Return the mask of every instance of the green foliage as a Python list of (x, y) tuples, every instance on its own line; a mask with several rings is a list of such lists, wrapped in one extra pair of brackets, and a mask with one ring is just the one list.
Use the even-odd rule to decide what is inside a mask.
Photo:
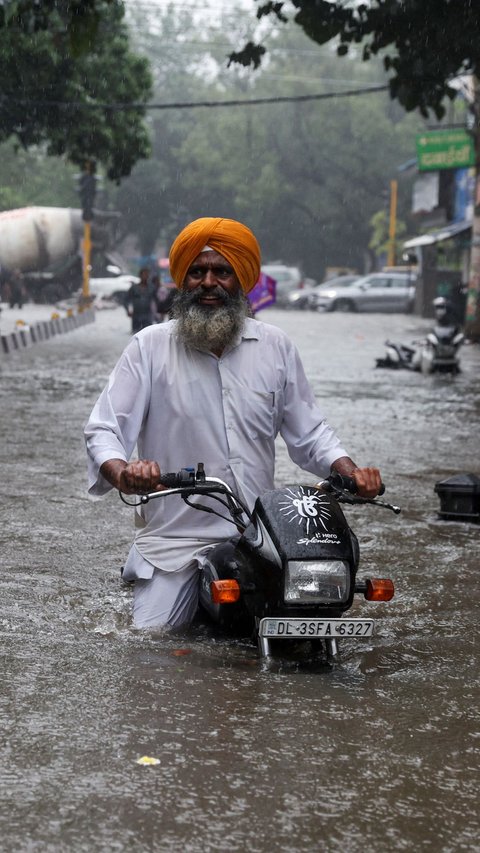
[(123, 182), (116, 195), (116, 207), (123, 213), (122, 228), (122, 235), (135, 234), (138, 239), (138, 244), (141, 255), (147, 255), (151, 253), (161, 230), (169, 215), (168, 194), (164, 191), (168, 186), (168, 178), (165, 173), (165, 167), (161, 162), (154, 160), (149, 160), (138, 165), (131, 180)]
[[(398, 100), (407, 111), (418, 109), (425, 117), (432, 110), (439, 119), (445, 114), (445, 97), (453, 98), (455, 93), (448, 83), (455, 76), (467, 72), (480, 75), (480, 16), (477, 2), (470, 0), (378, 0), (362, 4), (325, 0), (290, 0), (297, 11), (293, 19), (310, 39), (322, 45), (336, 38), (338, 55), (346, 55), (351, 45), (362, 45), (362, 60), (367, 60), (378, 54), (382, 57), (385, 69), (390, 75), (389, 83), (391, 97)], [(244, 49), (232, 55), (232, 61), (255, 65), (260, 59), (255, 43), (249, 42)], [(273, 15), (280, 20), (285, 2), (264, 4), (258, 11), (258, 17)]]
[[(263, 45), (259, 45), (249, 41), (240, 52), (232, 52), (230, 55), (228, 64), (229, 66), (234, 63), (240, 63), (244, 65), (252, 65), (254, 69), (259, 68), (263, 57), (266, 53), (266, 49)], [(245, 57), (248, 57), (248, 62), (245, 61)]]
[(13, 209), (31, 205), (69, 207), (79, 207), (79, 201), (75, 186), (75, 168), (60, 158), (49, 157), (40, 149), (25, 150), (11, 141), (0, 144), (0, 209)]
[[(153, 250), (155, 227), (157, 240), (166, 252), (174, 236), (185, 223), (199, 216), (216, 215), (238, 218), (251, 226), (259, 238), (265, 261), (276, 259), (300, 264), (307, 273), (320, 281), (326, 266), (348, 266), (362, 270), (371, 232), (369, 220), (381, 203), (383, 190), (399, 164), (412, 157), (415, 133), (422, 128), (417, 117), (408, 116), (383, 93), (354, 98), (323, 101), (209, 109), (170, 110), (157, 114), (152, 130), (152, 160), (137, 167), (115, 196), (129, 232), (137, 235), (143, 254)], [(182, 50), (174, 31), (189, 35), (191, 24), (183, 17), (176, 22), (170, 16), (163, 24), (161, 33), (149, 38), (146, 21), (137, 36), (144, 51), (149, 53), (158, 89), (154, 99), (165, 102), (246, 99), (325, 91), (333, 89), (366, 87), (382, 81), (382, 67), (376, 59), (366, 66), (360, 59), (338, 59), (329, 47), (315, 49), (298, 29), (285, 29), (277, 34), (267, 67), (248, 80), (238, 70), (219, 70), (212, 84), (196, 74), (197, 60), (206, 56), (201, 46)], [(215, 36), (206, 30), (204, 36), (211, 51), (224, 63), (225, 47), (213, 48)], [(402, 184), (399, 194), (402, 204), (408, 209), (410, 193)]]
[[(326, 266), (351, 266), (361, 271), (371, 235), (369, 220), (381, 204), (383, 189), (396, 173), (396, 167), (412, 156), (414, 135), (421, 127), (417, 117), (407, 115), (384, 94), (304, 103), (271, 104), (240, 107), (172, 109), (151, 113), (152, 158), (138, 162), (118, 188), (110, 183), (95, 205), (100, 208), (120, 210), (122, 234), (136, 236), (139, 254), (150, 254), (155, 247), (165, 253), (182, 226), (198, 216), (215, 215), (237, 218), (251, 226), (259, 238), (265, 262), (277, 259), (301, 266), (307, 274), (320, 281)], [(262, 98), (366, 87), (383, 82), (383, 71), (378, 59), (366, 64), (359, 59), (339, 59), (329, 47), (319, 48), (309, 42), (299, 28), (283, 28), (276, 33), (267, 64), (254, 77), (236, 68), (226, 69), (225, 33), (204, 27), (201, 36), (187, 15), (169, 11), (163, 18), (130, 15), (133, 48), (150, 57), (155, 89), (153, 100), (162, 103)], [(36, 203), (80, 206), (65, 156), (46, 158), (44, 144), (24, 155), (15, 179), (10, 180), (13, 156), (10, 143), (0, 171), (0, 200), (10, 207)], [(409, 207), (410, 193), (403, 181), (399, 184), (400, 211)], [(210, 78), (204, 74), (209, 52), (219, 62)], [(236, 25), (237, 12), (229, 43), (238, 44)], [(86, 134), (89, 119), (86, 112), (82, 126)], [(94, 54), (88, 63), (100, 61)], [(60, 142), (65, 128), (59, 127)], [(95, 76), (102, 77), (98, 64)]]
[[(136, 161), (150, 154), (148, 132), (143, 120), (151, 89), (148, 61), (133, 54), (129, 49), (127, 31), (124, 25), (122, 4), (110, 0), (89, 0), (85, 3), (50, 1), (42, 4), (19, 2), (15, 4), (16, 12), (7, 5), (0, 23), (0, 76), (2, 80), (2, 96), (0, 100), (0, 142), (15, 137), (23, 147), (45, 146), (49, 155), (66, 155), (70, 161), (81, 167), (87, 158), (98, 160), (104, 165), (110, 178), (117, 180), (129, 174)], [(129, 110), (117, 110), (114, 104), (131, 101), (138, 105)], [(77, 49), (72, 51), (72, 39)]]
[(97, 34), (99, 25), (107, 10), (116, 6), (120, 11), (124, 8), (122, 0), (43, 0), (35, 2), (31, 0), (4, 0), (0, 10), (0, 28), (14, 31), (19, 30), (26, 34), (30, 34), (49, 30), (53, 19), (59, 22), (66, 33), (71, 51), (75, 55), (88, 51)]
[[(389, 217), (385, 210), (379, 210), (371, 217), (370, 222), (372, 232), (372, 236), (369, 245), (377, 257), (387, 254), (390, 246), (389, 229)], [(399, 256), (407, 230), (405, 223), (401, 220), (397, 219), (396, 223), (394, 244), (395, 248), (395, 257)]]

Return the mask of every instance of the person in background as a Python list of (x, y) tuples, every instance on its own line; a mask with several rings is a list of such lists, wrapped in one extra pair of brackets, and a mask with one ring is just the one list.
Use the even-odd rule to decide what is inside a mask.
[(161, 323), (168, 319), (171, 310), (175, 292), (174, 287), (169, 287), (161, 282), (160, 278), (157, 274), (152, 277), (152, 283), (154, 290), (154, 318), (156, 323)]
[[(293, 462), (316, 477), (326, 477), (332, 470), (355, 478), (359, 495), (372, 498), (380, 492), (381, 480), (378, 468), (358, 467), (348, 455), (317, 404), (295, 346), (280, 328), (250, 318), (247, 295), (259, 278), (260, 250), (254, 234), (243, 224), (229, 219), (205, 217), (188, 224), (174, 241), (170, 253), (170, 272), (178, 290), (171, 321), (149, 327), (135, 335), (121, 356), (85, 427), (89, 472), (89, 494), (100, 496), (114, 488), (131, 495), (161, 489), (160, 474), (203, 462), (208, 475), (226, 481), (252, 509), (258, 495), (274, 488), (275, 437), (281, 433)], [(198, 605), (199, 569), (213, 545), (231, 539), (231, 525), (219, 517), (198, 512), (181, 501), (156, 501), (143, 506), (141, 526), (124, 566), (123, 579), (134, 582), (133, 624), (140, 628), (188, 625), (193, 618)], [(140, 458), (129, 461), (136, 446)]]
[(22, 308), (26, 297), (24, 280), (20, 269), (14, 269), (8, 281), (9, 306), (12, 310), (16, 305), (20, 309)]
[(132, 334), (135, 334), (144, 328), (151, 325), (154, 321), (155, 304), (154, 303), (155, 291), (153, 286), (149, 279), (150, 273), (149, 269), (145, 267), (139, 270), (140, 281), (132, 285), (126, 295), (124, 304), (128, 315), (131, 319), (132, 323)]
[(433, 300), (434, 314), (436, 322), (439, 326), (446, 327), (459, 327), (460, 325), (458, 315), (451, 301), (444, 297), (437, 297)]

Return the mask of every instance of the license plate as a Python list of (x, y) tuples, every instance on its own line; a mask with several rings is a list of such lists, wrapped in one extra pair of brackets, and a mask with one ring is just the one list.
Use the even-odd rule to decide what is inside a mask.
[(299, 618), (279, 619), (263, 618), (259, 624), (259, 635), (265, 637), (296, 638), (324, 637), (329, 638), (360, 638), (372, 636), (374, 623), (372, 619), (305, 619)]

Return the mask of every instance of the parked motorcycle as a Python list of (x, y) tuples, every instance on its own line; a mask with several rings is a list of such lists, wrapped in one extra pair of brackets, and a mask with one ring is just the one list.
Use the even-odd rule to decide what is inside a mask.
[(421, 348), (419, 358), (419, 369), (424, 374), (429, 374), (437, 372), (456, 374), (460, 372), (460, 365), (458, 352), (465, 339), (463, 333), (455, 326), (443, 326), (437, 325), (428, 335)]
[[(369, 601), (388, 601), (395, 595), (392, 579), (367, 577), (357, 578), (359, 559), (359, 544), (340, 507), (340, 503), (380, 505), (400, 513), (400, 508), (375, 500), (355, 496), (356, 485), (354, 480), (335, 473), (316, 486), (293, 484), (267, 492), (257, 499), (252, 513), (225, 482), (206, 476), (203, 464), (199, 463), (197, 469), (186, 468), (177, 473), (162, 475), (161, 482), (167, 489), (139, 496), (138, 504), (179, 495), (189, 506), (200, 511), (213, 512), (232, 522), (237, 531), (230, 541), (212, 547), (201, 570), (200, 605), (215, 623), (239, 636), (256, 639), (261, 657), (269, 657), (273, 644), (287, 640), (312, 641), (331, 657), (337, 655), (339, 638), (360, 639), (372, 636), (374, 623), (372, 618), (355, 618), (348, 615), (355, 595), (362, 595)], [(199, 502), (197, 498), (215, 498), (208, 504)], [(219, 502), (223, 508), (221, 514), (216, 508)]]
[(385, 357), (376, 359), (376, 368), (382, 368), (399, 369), (418, 370), (418, 344), (407, 345), (387, 340), (385, 343), (386, 350)]
[(414, 341), (410, 346), (388, 340), (385, 343), (386, 350), (385, 357), (376, 360), (376, 368), (404, 369), (418, 371), (426, 375), (434, 373), (447, 373), (456, 374), (460, 372), (459, 350), (465, 339), (463, 333), (456, 327), (435, 326), (423, 341)]
[(375, 360), (378, 368), (407, 369), (429, 374), (439, 372), (456, 374), (460, 372), (459, 351), (465, 339), (464, 335), (452, 316), (448, 301), (443, 297), (437, 297), (433, 302), (436, 321), (434, 328), (429, 332), (424, 340), (412, 342), (410, 346), (393, 342), (388, 339), (385, 344), (386, 348), (385, 358)]

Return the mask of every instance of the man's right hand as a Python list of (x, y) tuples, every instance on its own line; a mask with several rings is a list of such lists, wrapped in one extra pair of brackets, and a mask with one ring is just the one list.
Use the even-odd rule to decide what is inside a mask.
[(127, 463), (123, 460), (117, 459), (112, 459), (104, 462), (100, 469), (101, 474), (117, 489), (126, 494), (138, 494), (164, 490), (165, 487), (159, 484), (161, 474), (159, 466), (157, 462), (150, 460), (137, 460)]

